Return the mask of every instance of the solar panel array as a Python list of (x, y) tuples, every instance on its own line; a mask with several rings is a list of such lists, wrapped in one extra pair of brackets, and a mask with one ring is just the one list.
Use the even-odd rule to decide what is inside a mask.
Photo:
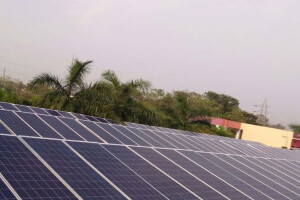
[(125, 126), (120, 125), (111, 120), (79, 114), (0, 102), (0, 199), (126, 199), (220, 199), (300, 199), (300, 156), (299, 151), (294, 151), (271, 148), (255, 142), (237, 140), (223, 137), (127, 122)]

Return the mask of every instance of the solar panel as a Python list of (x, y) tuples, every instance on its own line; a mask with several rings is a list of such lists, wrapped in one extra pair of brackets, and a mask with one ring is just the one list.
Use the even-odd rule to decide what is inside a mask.
[(195, 199), (195, 196), (187, 190), (182, 187), (174, 181), (169, 177), (158, 170), (158, 169), (151, 165), (143, 159), (127, 148), (123, 146), (113, 146), (105, 145), (104, 148), (106, 149), (132, 169), (138, 174), (162, 193), (169, 199)]
[(17, 116), (18, 115), (27, 123), (38, 133), (42, 136), (48, 138), (55, 138), (62, 139), (62, 137), (56, 132), (52, 129), (37, 116), (34, 114), (20, 112), (16, 112)]
[(38, 158), (33, 155), (22, 143), (17, 137), (9, 136), (0, 136), (0, 172), (11, 185), (17, 193), (22, 199), (76, 199), (74, 195), (62, 184), (57, 177), (52, 174), (50, 170), (43, 165)]
[(193, 192), (198, 196), (205, 199), (226, 199), (226, 197), (225, 197), (213, 189), (197, 179), (193, 176), (176, 165), (155, 151), (155, 150), (148, 148), (131, 147), (132, 149), (145, 158), (162, 170), (189, 189)]
[(40, 114), (49, 115), (49, 113), (48, 113), (42, 108), (34, 107), (30, 107), (35, 113)]
[(58, 118), (67, 125), (72, 128), (72, 130), (76, 131), (79, 135), (88, 141), (95, 142), (105, 142), (99, 138), (78, 123), (76, 120), (67, 118)]
[(118, 125), (116, 125), (112, 124), (111, 126), (128, 137), (132, 140), (137, 144), (141, 146), (151, 146), (151, 145), (137, 135), (126, 128), (122, 126)]
[(8, 110), (14, 111), (18, 111), (18, 110), (13, 104), (4, 102), (0, 102), (0, 105), (3, 109)]
[(85, 140), (81, 137), (75, 132), (62, 122), (60, 120), (53, 116), (41, 115), (38, 116), (43, 119), (46, 123), (54, 129), (61, 135), (66, 139), (71, 140), (79, 140), (83, 141)]
[(62, 111), (58, 111), (60, 114), (61, 115), (64, 117), (75, 119), (75, 117), (71, 114), (67, 112)]
[(13, 112), (12, 111), (0, 110), (0, 118), (14, 133), (18, 135), (33, 136), (39, 137), (39, 135), (32, 129), (22, 120)]
[(90, 121), (87, 121), (81, 120), (79, 121), (92, 131), (106, 141), (106, 142), (114, 144), (122, 144), (121, 142), (104, 130), (98, 126), (94, 123)]
[(300, 199), (300, 155), (298, 151), (292, 151), (268, 147), (259, 143), (239, 140), (217, 136), (127, 122), (125, 127), (113, 121), (91, 116), (26, 106), (2, 103), (4, 109), (0, 110), (0, 199), (15, 199), (19, 197), (26, 200), (33, 199), (75, 199), (80, 197), (84, 199), (160, 199), (271, 199)]
[(50, 115), (56, 116), (60, 116), (62, 115), (58, 112), (54, 110), (49, 109), (45, 109)]
[(0, 199), (11, 200), (15, 200), (17, 199), (14, 195), (5, 184), (0, 178)]
[(102, 177), (98, 174), (87, 164), (82, 160), (70, 149), (66, 145), (60, 141), (54, 140), (45, 140), (39, 139), (25, 138), (25, 141), (47, 162), (68, 184), (84, 199), (124, 199), (126, 198), (122, 195), (111, 185)]
[(202, 153), (198, 153), (198, 155), (197, 156), (195, 152), (185, 152), (181, 151), (181, 153), (200, 165), (201, 166), (209, 171), (221, 179), (222, 179), (237, 189), (241, 191), (248, 196), (255, 199), (271, 199), (265, 195), (255, 188), (239, 177), (234, 175), (234, 168), (226, 168), (226, 166), (219, 162), (213, 162), (206, 157), (210, 155), (208, 154)]
[(34, 113), (33, 110), (30, 109), (30, 107), (22, 105), (15, 105), (15, 107), (17, 107), (20, 111), (25, 112)]
[(153, 146), (158, 147), (164, 147), (164, 145), (163, 145), (157, 141), (155, 140), (147, 134), (140, 130), (140, 129), (129, 127), (126, 128), (133, 132), (137, 135), (145, 140), (145, 141)]
[(10, 135), (11, 134), (5, 126), (0, 123), (0, 133), (3, 134), (9, 134)]
[(137, 145), (137, 144), (123, 134), (117, 130), (113, 128), (110, 124), (100, 123), (101, 122), (97, 123), (99, 126), (112, 135), (124, 144), (129, 145)]
[(82, 115), (78, 113), (72, 113), (72, 115), (74, 115), (77, 119), (84, 120), (89, 120), (87, 118)]
[[(158, 151), (172, 160), (182, 167), (190, 172), (206, 183), (220, 192), (230, 199), (250, 199), (246, 195), (241, 192), (223, 180), (217, 177), (212, 173), (211, 173), (206, 169), (196, 164), (183, 155), (178, 153), (178, 152), (172, 150), (162, 149), (158, 150)], [(205, 163), (205, 160), (201, 161)]]
[[(280, 196), (285, 196), (277, 199), (284, 199), (289, 198), (296, 199), (298, 198), (296, 194), (291, 191), (280, 184), (280, 182), (277, 182), (269, 178), (264, 174), (260, 172), (256, 171), (256, 168), (249, 167), (249, 166), (232, 158), (233, 157), (229, 156), (218, 154), (220, 155), (215, 155), (235, 167), (239, 170), (247, 174), (257, 180), (266, 185), (270, 188), (276, 191), (273, 195)], [(269, 196), (272, 196), (272, 193), (270, 193)]]
[(116, 158), (102, 147), (101, 145), (97, 144), (92, 144), (77, 142), (68, 142), (75, 150), (87, 160), (96, 168), (108, 178), (115, 184), (132, 199), (167, 199), (155, 189), (148, 183), (146, 182), (129, 168), (122, 163)]

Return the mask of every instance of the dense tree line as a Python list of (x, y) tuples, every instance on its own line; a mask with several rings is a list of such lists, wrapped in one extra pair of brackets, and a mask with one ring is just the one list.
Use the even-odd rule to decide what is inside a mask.
[[(91, 115), (112, 119), (121, 123), (127, 121), (193, 131), (209, 133), (233, 137), (233, 133), (229, 130), (221, 129), (210, 125), (208, 116), (219, 117), (231, 120), (256, 124), (257, 118), (256, 116), (239, 108), (239, 101), (235, 98), (224, 94), (220, 94), (210, 91), (203, 94), (199, 94), (194, 92), (184, 91), (165, 92), (164, 90), (152, 88), (150, 82), (140, 79), (131, 80), (123, 83), (114, 72), (109, 70), (102, 73), (100, 78), (97, 82), (87, 83), (84, 78), (90, 70), (90, 65), (92, 61), (83, 62), (75, 58), (69, 67), (67, 76), (64, 78), (51, 74), (43, 73), (35, 77), (27, 85), (5, 78), (1, 79), (0, 101), (16, 103), (81, 113)], [(193, 119), (200, 116), (201, 120), (194, 121)]]

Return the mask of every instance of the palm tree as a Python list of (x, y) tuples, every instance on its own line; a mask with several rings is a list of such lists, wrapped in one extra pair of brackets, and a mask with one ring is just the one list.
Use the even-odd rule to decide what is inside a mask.
[(80, 93), (85, 86), (83, 79), (84, 80), (85, 75), (89, 72), (91, 61), (82, 62), (77, 59), (74, 59), (69, 67), (68, 72), (69, 72), (65, 80), (63, 80), (56, 76), (52, 74), (47, 73), (43, 73), (33, 78), (33, 80), (29, 83), (30, 87), (36, 88), (38, 86), (46, 86), (49, 90), (44, 93), (41, 103), (42, 106), (46, 106), (48, 103), (51, 108), (73, 111), (72, 103), (77, 96), (80, 96)]
[(110, 85), (112, 89), (112, 100), (114, 113), (122, 120), (127, 121), (133, 121), (141, 123), (154, 124), (159, 123), (159, 117), (157, 112), (155, 108), (151, 105), (143, 100), (143, 94), (148, 91), (151, 85), (150, 82), (146, 81), (142, 79), (133, 80), (123, 83), (120, 80), (117, 76), (113, 71), (108, 70), (102, 73), (103, 82), (104, 82)]

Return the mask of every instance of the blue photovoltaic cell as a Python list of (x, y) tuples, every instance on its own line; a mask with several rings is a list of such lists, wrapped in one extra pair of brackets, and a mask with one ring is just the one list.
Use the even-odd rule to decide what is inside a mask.
[(122, 126), (118, 125), (116, 125), (112, 124), (111, 126), (118, 130), (120, 132), (124, 134), (136, 143), (141, 146), (152, 146), (149, 144), (139, 137), (134, 133), (130, 131), (126, 128)]
[(63, 111), (58, 111), (63, 117), (72, 118), (72, 119), (76, 119), (73, 115), (67, 112)]
[(106, 123), (110, 123), (108, 121), (102, 118), (96, 117), (95, 117), (99, 122)]
[(88, 161), (109, 179), (123, 191), (127, 195), (134, 200), (137, 199), (143, 200), (158, 199), (166, 199), (152, 187), (127, 167), (114, 157), (99, 144), (91, 144), (79, 142), (68, 142), (72, 147)]
[(92, 121), (96, 121), (97, 122), (99, 121), (92, 116), (86, 115), (83, 116), (85, 117), (89, 120)]
[(81, 159), (69, 148), (62, 142), (57, 140), (45, 140), (39, 139), (25, 138), (25, 141), (47, 162), (68, 184), (84, 199), (90, 200), (103, 199), (126, 199), (122, 195), (105, 180), (87, 164)]
[(40, 117), (48, 124), (59, 133), (66, 139), (73, 140), (79, 140), (83, 141), (83, 139), (75, 133), (75, 132), (62, 122), (60, 120), (53, 116), (43, 115), (39, 115), (39, 117)]
[(124, 144), (129, 145), (136, 145), (136, 143), (135, 143), (124, 135), (117, 130), (113, 128), (110, 124), (100, 123), (101, 122), (97, 123), (99, 126), (108, 132), (115, 137)]
[(30, 108), (30, 107), (22, 105), (15, 105), (20, 111), (25, 112), (34, 113)]
[(3, 134), (12, 134), (3, 126), (0, 122), (0, 133)]
[(42, 114), (49, 115), (49, 113), (48, 113), (42, 108), (34, 107), (30, 107), (34, 112), (38, 114)]
[(35, 131), (41, 135), (41, 136), (49, 138), (56, 138), (61, 139), (63, 138), (59, 135), (52, 129), (46, 124), (37, 116), (34, 114), (18, 112), (15, 113), (18, 115), (25, 121), (34, 129), (37, 130)]
[(116, 139), (108, 133), (94, 123), (90, 121), (87, 121), (81, 120), (79, 121), (92, 131), (107, 142), (108, 143), (118, 144), (122, 144), (121, 142)]
[(7, 200), (15, 200), (16, 198), (13, 194), (1, 179), (0, 180), (0, 199)]
[(0, 102), (1, 107), (6, 110), (18, 111), (18, 109), (12, 104), (4, 102)]
[(78, 113), (71, 113), (78, 119), (83, 120), (87, 120), (87, 118), (86, 118), (82, 115)]
[(152, 163), (179, 182), (192, 191), (200, 197), (204, 199), (227, 199), (224, 197), (208, 186), (201, 182), (197, 179), (170, 161), (158, 153), (154, 150), (150, 148), (130, 147), (132, 149), (138, 153)]
[(123, 146), (109, 145), (103, 145), (103, 147), (110, 151), (114, 155), (133, 170), (162, 193), (169, 199), (179, 200), (198, 199), (194, 195), (187, 190), (182, 187), (170, 178), (151, 165), (139, 156), (127, 148)]
[[(254, 182), (248, 178), (248, 179), (242, 176), (233, 167), (229, 167), (223, 163), (221, 162), (214, 162), (212, 157), (211, 160), (206, 156), (214, 156), (211, 154), (203, 153), (189, 152), (179, 151), (183, 154), (189, 158), (214, 174), (225, 181), (241, 191), (245, 194), (254, 199), (270, 199), (270, 198), (266, 196), (254, 187), (252, 185)], [(249, 183), (246, 181), (249, 180)]]
[(163, 145), (163, 147), (170, 148), (176, 148), (175, 146), (164, 140), (153, 132), (149, 130), (142, 130), (142, 132), (146, 133), (148, 135), (153, 138), (153, 139), (157, 141)]
[(53, 199), (77, 199), (38, 159), (38, 158), (31, 153), (22, 143), (17, 137), (11, 136), (0, 136), (0, 172), (6, 179), (11, 185), (20, 197), (25, 200), (34, 199), (42, 199), (46, 200)]
[(75, 131), (81, 136), (88, 141), (95, 142), (104, 142), (99, 138), (89, 131), (77, 122), (76, 120), (68, 118), (58, 118), (70, 127)]
[(57, 111), (49, 109), (45, 109), (50, 115), (57, 116), (61, 116), (60, 113), (57, 112)]
[(164, 139), (170, 143), (175, 147), (181, 149), (189, 149), (176, 140), (178, 138), (174, 137), (168, 133), (164, 132), (158, 132), (152, 131), (156, 134)]
[[(163, 149), (159, 149), (158, 151), (166, 156), (170, 159), (175, 162), (182, 167), (199, 178), (200, 179), (214, 188), (226, 196), (231, 199), (251, 199), (246, 196), (234, 188), (205, 170), (183, 156), (177, 152), (173, 150)], [(205, 162), (205, 160), (202, 161)]]
[[(218, 154), (214, 155), (223, 161), (224, 161), (235, 167), (239, 172), (234, 174), (237, 175), (240, 173), (248, 174), (246, 175), (240, 176), (246, 178), (248, 183), (255, 183), (255, 188), (256, 187), (264, 193), (274, 199), (288, 199), (287, 197), (283, 196), (287, 190), (281, 186), (280, 186), (276, 183), (271, 181), (263, 176), (257, 173), (255, 170), (247, 168), (247, 167), (233, 159), (226, 155)], [(255, 180), (260, 182), (261, 183), (257, 183), (252, 179), (256, 179)], [(289, 193), (290, 192), (286, 193), (289, 194)]]
[(15, 134), (19, 135), (34, 136), (39, 137), (32, 129), (17, 116), (12, 111), (0, 110), (0, 118)]
[(135, 128), (131, 127), (127, 127), (127, 129), (128, 129), (141, 137), (150, 144), (155, 147), (164, 147), (164, 145), (163, 145), (157, 141), (155, 140), (147, 134), (142, 131), (142, 130)]

